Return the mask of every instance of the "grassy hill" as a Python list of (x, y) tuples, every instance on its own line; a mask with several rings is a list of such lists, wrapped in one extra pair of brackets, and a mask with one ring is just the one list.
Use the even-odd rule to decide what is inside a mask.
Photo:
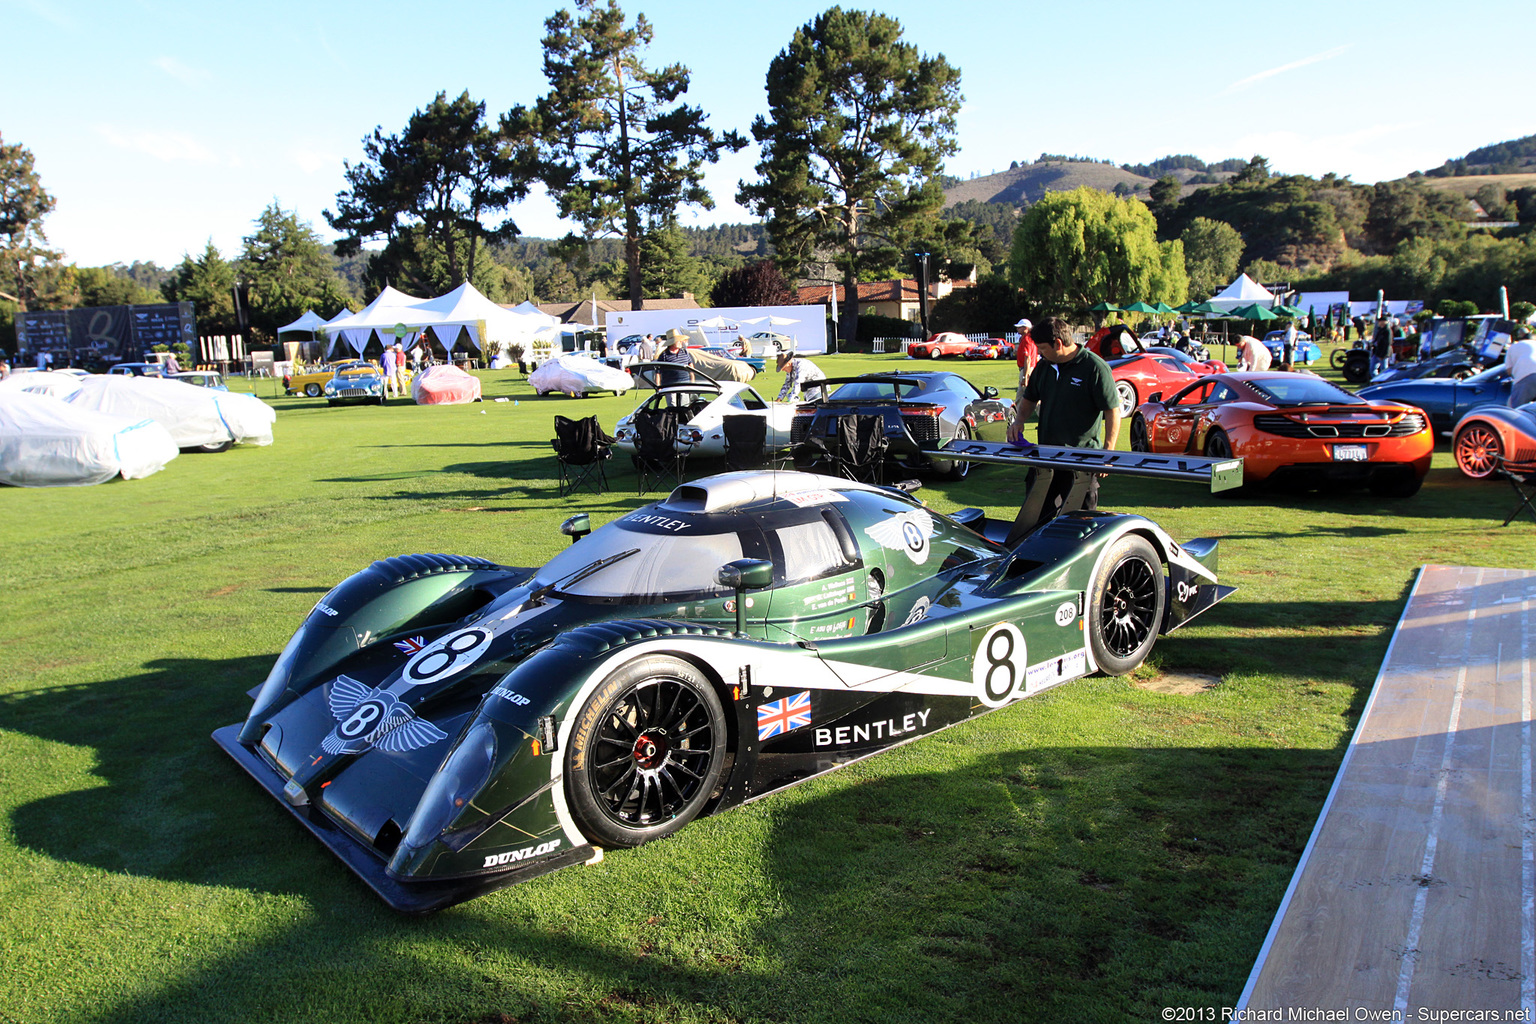
[(1130, 173), (1115, 165), (1082, 161), (1048, 161), (1022, 165), (1009, 170), (964, 181), (945, 190), (945, 206), (969, 200), (1017, 205), (1037, 201), (1048, 191), (1067, 191), (1084, 185), (1110, 192), (1121, 183), (1134, 190), (1143, 191), (1153, 183), (1153, 179)]
[(1530, 172), (1439, 177), (1425, 176), (1418, 180), (1427, 187), (1441, 191), (1456, 192), (1469, 197), (1474, 196), (1481, 187), (1489, 184), (1500, 186), (1507, 190), (1536, 186), (1536, 171)]
[[(987, 202), (1014, 205), (1037, 201), (1048, 191), (1067, 191), (1084, 185), (1112, 193), (1120, 183), (1143, 196), (1156, 179), (1128, 171), (1121, 167), (1103, 162), (1046, 160), (1017, 166), (1008, 170), (963, 181), (945, 190), (945, 208), (967, 201)], [(1180, 194), (1187, 195), (1201, 186), (1187, 183), (1202, 172), (1193, 169), (1179, 168), (1168, 172), (1185, 184)]]

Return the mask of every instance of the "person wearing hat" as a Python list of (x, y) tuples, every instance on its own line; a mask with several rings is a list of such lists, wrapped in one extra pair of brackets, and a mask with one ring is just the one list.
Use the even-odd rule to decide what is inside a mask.
[[(693, 360), (687, 348), (688, 334), (677, 328), (672, 328), (663, 337), (665, 346), (655, 361), (676, 364), (682, 367), (691, 367)], [(664, 372), (663, 380), (658, 381), (662, 386), (677, 383), (685, 383), (691, 375), (681, 370)]]
[(1040, 360), (1039, 348), (1030, 336), (1032, 321), (1026, 318), (1021, 318), (1014, 325), (1019, 337), (1016, 349), (1016, 361), (1019, 371), (1016, 401), (1021, 398), (1029, 377)]
[[(779, 371), (786, 373), (786, 380), (777, 398), (779, 402), (800, 401), (807, 386), (826, 379), (824, 373), (808, 359), (798, 356), (794, 351), (784, 351), (777, 356), (776, 366)], [(822, 400), (825, 396), (825, 388), (813, 387), (808, 390), (816, 392), (814, 396), (806, 395), (814, 400)]]

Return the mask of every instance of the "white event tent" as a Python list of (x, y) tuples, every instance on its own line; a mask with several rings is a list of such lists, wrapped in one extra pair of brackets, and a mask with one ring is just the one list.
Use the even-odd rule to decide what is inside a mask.
[[(327, 321), (312, 310), (307, 309), (303, 315), (294, 321), (277, 329), (276, 333), (279, 341), (285, 333), (301, 333), (313, 335), (322, 327), (326, 325)], [(343, 314), (350, 315), (350, 311), (343, 310)]]
[(429, 331), (448, 353), (465, 346), (487, 355), (519, 341), (529, 341), (539, 333), (560, 327), (559, 320), (526, 303), (510, 311), (491, 301), (467, 282), (444, 295), (422, 301), (388, 286), (364, 310), (330, 322), (321, 329), (332, 341), (333, 352), (339, 339), (360, 356), (375, 331), (383, 341), (393, 340), (396, 326), (403, 326), (413, 338)]
[(1224, 313), (1236, 308), (1254, 303), (1273, 304), (1276, 300), (1275, 295), (1244, 273), (1243, 273), (1220, 293), (1208, 300), (1211, 306)]

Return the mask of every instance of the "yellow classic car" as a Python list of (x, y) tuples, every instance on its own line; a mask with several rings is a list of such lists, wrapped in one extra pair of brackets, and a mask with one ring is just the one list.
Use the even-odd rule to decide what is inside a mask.
[[(380, 369), (377, 364), (359, 360), (348, 360), (328, 364), (324, 367), (301, 373), (294, 373), (284, 380), (286, 394), (319, 397), (323, 394), (324, 385), (338, 372), (345, 376), (380, 373)], [(403, 375), (404, 384), (408, 387), (412, 376), (411, 371), (406, 370)]]

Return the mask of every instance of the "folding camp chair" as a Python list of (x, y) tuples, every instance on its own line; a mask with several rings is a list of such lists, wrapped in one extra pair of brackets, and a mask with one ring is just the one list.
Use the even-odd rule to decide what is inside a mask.
[(557, 414), (554, 419), (556, 437), (550, 440), (556, 455), (559, 471), (559, 493), (561, 497), (568, 496), (579, 486), (585, 486), (599, 494), (608, 487), (604, 465), (611, 456), (614, 439), (605, 433), (595, 416), (577, 421)]
[(837, 423), (836, 458), (838, 471), (849, 479), (878, 485), (883, 483), (883, 467), (890, 440), (885, 435), (885, 421), (881, 415), (854, 415), (840, 416)]
[(1532, 519), (1536, 519), (1536, 505), (1532, 504), (1536, 497), (1536, 463), (1513, 463), (1497, 457), (1494, 472), (1508, 480), (1521, 501), (1500, 526), (1506, 526), (1520, 515), (1522, 511), (1531, 513)]
[(656, 485), (665, 485), (668, 478), (678, 485), (682, 483), (688, 447), (679, 440), (680, 413), (676, 408), (642, 409), (634, 414), (632, 422), (635, 429), (635, 446), (634, 463), (638, 477), (638, 493), (643, 494)]
[(767, 440), (767, 421), (761, 416), (736, 414), (724, 416), (722, 422), (725, 444), (725, 463), (730, 470), (752, 470), (766, 467), (777, 468), (784, 455), (782, 449), (770, 446)]

